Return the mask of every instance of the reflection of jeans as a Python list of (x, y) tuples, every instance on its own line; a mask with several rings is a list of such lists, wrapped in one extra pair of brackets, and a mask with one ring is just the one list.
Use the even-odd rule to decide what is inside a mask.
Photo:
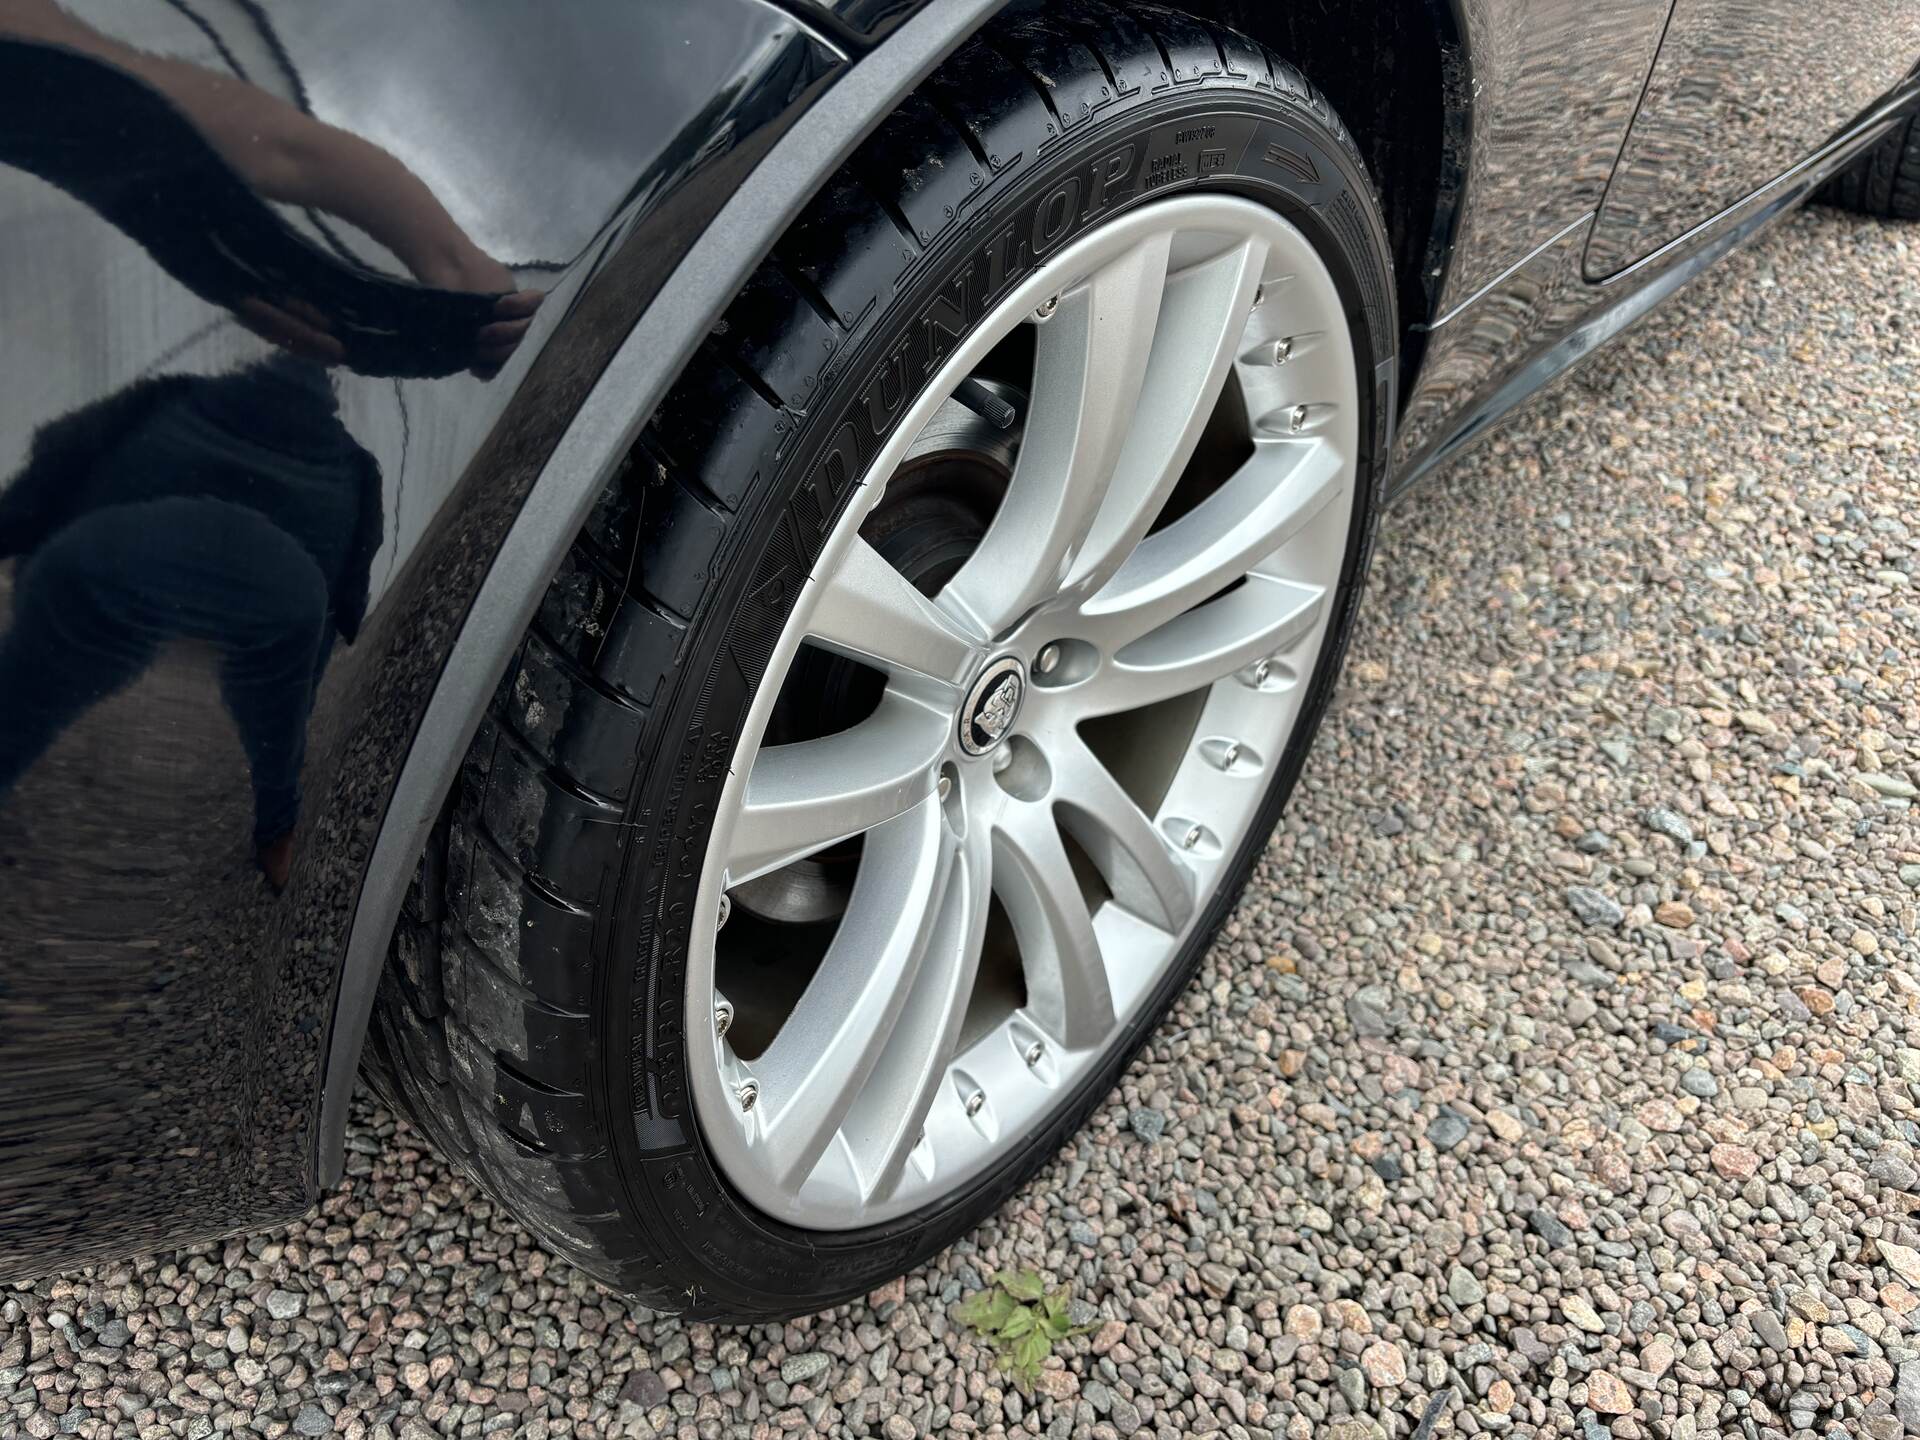
[(85, 513), (26, 558), (16, 576), (12, 629), (0, 638), (0, 797), (4, 797), (65, 727), (90, 706), (134, 681), (152, 662), (161, 643), (177, 637), (209, 643), (221, 656), (221, 687), (251, 766), (255, 801), (255, 839), (264, 843), (290, 830), (298, 814), (306, 725), (333, 633), (327, 584), (310, 553), (255, 509), (205, 497), (175, 497), (111, 505)]

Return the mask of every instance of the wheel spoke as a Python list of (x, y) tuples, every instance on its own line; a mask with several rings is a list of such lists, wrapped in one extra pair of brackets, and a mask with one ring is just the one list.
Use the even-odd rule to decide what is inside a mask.
[(920, 975), (957, 845), (937, 801), (928, 798), (911, 811), (869, 832), (847, 911), (813, 979), (768, 1048), (751, 1067), (760, 1085), (765, 1115), (762, 1141), (776, 1182), (789, 1188), (803, 1181), (841, 1127), (884, 1049)]
[(1248, 311), (1268, 252), (1267, 244), (1257, 238), (1169, 277), (1149, 363), (1127, 438), (1100, 511), (1067, 579), (1067, 587), (1096, 591), (1140, 541), (1155, 520), (1191, 458), (1214, 411), (1244, 335)]
[(1002, 632), (1040, 600), (1057, 594), (1097, 516), (1134, 419), (1160, 313), (1171, 237), (1161, 233), (1144, 240), (1059, 299), (1057, 309), (1038, 330), (1032, 401), (1008, 493), (980, 546), (951, 581), (942, 597), (992, 635)]
[(969, 839), (956, 856), (938, 906), (928, 908), (934, 917), (917, 980), (865, 1085), (844, 1120), (843, 1129), (863, 1197), (869, 1200), (892, 1193), (916, 1144), (953, 1060), (979, 964), (988, 910), (989, 855), (984, 841)]
[(1334, 444), (1318, 440), (1260, 440), (1252, 457), (1218, 490), (1172, 524), (1142, 540), (1103, 588), (1081, 606), (1082, 618), (1103, 643), (1114, 648), (1141, 637), (1225, 589), (1300, 532), (1346, 488), (1348, 467)]
[(1181, 615), (1118, 652), (1087, 691), (1086, 713), (1103, 714), (1143, 707), (1197, 690), (1269, 657), (1281, 655), (1307, 637), (1321, 617), (1326, 598), (1324, 589), (1255, 573), (1237, 589)]
[(1012, 925), (1026, 980), (1029, 1015), (1058, 1045), (1070, 1051), (1099, 1043), (1114, 1028), (1115, 1016), (1107, 974), (1086, 904), (1049, 805), (1017, 803), (1007, 807), (993, 835), (994, 889)]
[(1052, 756), (1057, 819), (1095, 863), (1118, 905), (1169, 933), (1178, 933), (1192, 916), (1195, 903), (1195, 875), (1176, 855), (1167, 840), (1091, 749), (1074, 738)]
[(931, 792), (949, 724), (943, 714), (890, 691), (871, 716), (848, 729), (825, 737), (764, 748), (754, 761), (728, 852), (728, 884), (739, 884), (902, 815)]
[(958, 684), (975, 661), (977, 641), (915, 587), (863, 539), (856, 538), (840, 565), (822, 580), (807, 627), (810, 638), (832, 650), (883, 667), (895, 675), (928, 677), (949, 688)]

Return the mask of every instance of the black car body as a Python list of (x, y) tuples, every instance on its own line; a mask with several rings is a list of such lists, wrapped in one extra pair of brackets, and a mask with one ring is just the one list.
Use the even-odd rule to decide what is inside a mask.
[[(383, 147), (414, 169), (477, 243), (546, 299), (499, 374), (469, 377), (448, 308), (417, 308), (377, 245), (317, 214), (257, 212), (194, 153), (195, 139), (110, 64), (1, 28), (0, 304), (0, 477), (25, 477), (0, 495), (0, 628), (8, 622), (16, 561), (43, 543), (65, 498), (57, 475), (31, 491), (35, 445), (84, 447), (170, 392), (268, 352), (237, 317), (236, 274), (302, 275), (359, 317), (335, 371), (338, 417), (314, 420), (300, 385), (266, 383), (220, 402), (264, 427), (309, 427), (357, 497), (319, 518), (355, 580), (351, 624), (327, 636), (300, 778), (305, 812), (283, 893), (263, 884), (250, 848), (247, 760), (205, 644), (164, 646), (0, 794), (0, 1280), (270, 1224), (301, 1214), (341, 1177), (347, 1110), (375, 992), (409, 880), (496, 678), (567, 544), (665, 388), (802, 202), (905, 91), (1000, 9), (995, 0), (586, 0), (564, 6), (155, 0), (71, 7), (103, 36), (237, 78)], [(1427, 476), (1562, 371), (1792, 208), (1889, 132), (1919, 98), (1920, 6), (1905, 0), (1348, 0), (1314, 6), (1195, 0), (1181, 8), (1245, 31), (1301, 64), (1345, 117), (1384, 197), (1402, 316), (1392, 477), (1397, 491)]]

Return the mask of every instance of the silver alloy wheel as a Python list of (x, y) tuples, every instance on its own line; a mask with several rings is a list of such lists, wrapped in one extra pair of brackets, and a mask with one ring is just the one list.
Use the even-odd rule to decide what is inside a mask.
[[(687, 965), (689, 1077), (702, 1132), (726, 1178), (762, 1213), (805, 1229), (846, 1230), (893, 1218), (945, 1198), (1028, 1138), (1143, 1019), (1141, 1011), (1215, 896), (1272, 783), (1327, 631), (1352, 517), (1359, 421), (1352, 341), (1334, 279), (1303, 233), (1268, 209), (1244, 199), (1197, 196), (1149, 203), (1072, 244), (1010, 292), (946, 360), (864, 476), (781, 634), (732, 760), (705, 860)], [(1031, 401), (1008, 492), (977, 550), (929, 601), (858, 533), (917, 436), (998, 341), (1027, 323), (1038, 325)], [(716, 990), (716, 945), (727, 890), (860, 836), (860, 861), (844, 911), (811, 979), (764, 1048), (743, 1059), (725, 1033), (741, 997)], [(855, 658), (888, 677), (871, 715), (825, 738), (762, 746), (776, 696), (803, 642)], [(1141, 743), (1176, 749), (1159, 802), (1144, 809), (1082, 735), (1082, 724), (1194, 696), (1175, 735), (1158, 708)], [(1232, 376), (1245, 406), (1248, 459), (1192, 508), (1153, 529)], [(967, 1026), (992, 894), (1010, 923), (1024, 978), (1024, 1004)], [(1100, 872), (1091, 900), (1061, 831)]]

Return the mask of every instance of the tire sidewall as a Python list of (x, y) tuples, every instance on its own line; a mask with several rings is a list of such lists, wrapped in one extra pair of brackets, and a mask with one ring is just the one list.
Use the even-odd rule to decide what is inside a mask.
[[(804, 418), (789, 417), (715, 564), (672, 682), (656, 702), (655, 748), (642, 758), (630, 816), (636, 828), (601, 935), (606, 1056), (615, 1057), (599, 1089), (626, 1192), (657, 1244), (682, 1253), (656, 1256), (670, 1271), (701, 1277), (683, 1292), (693, 1313), (792, 1314), (860, 1294), (953, 1240), (1037, 1166), (1102, 1100), (1188, 979), (1236, 901), (1296, 780), (1339, 671), (1369, 557), (1389, 449), (1396, 363), (1389, 250), (1377, 203), (1356, 157), (1324, 111), (1285, 91), (1217, 85), (1198, 92), (1149, 96), (1052, 139), (1027, 169), (1018, 158), (979, 185), (949, 234), (914, 257), (895, 299), (866, 313), (826, 368)], [(699, 1131), (688, 1081), (686, 974), (692, 915), (714, 814), (749, 707), (801, 587), (875, 451), (958, 338), (928, 317), (963, 305), (968, 329), (986, 317), (1000, 296), (1067, 244), (1141, 205), (1170, 195), (1235, 193), (1267, 204), (1306, 233), (1333, 273), (1352, 329), (1361, 402), (1361, 450), (1349, 550), (1325, 644), (1274, 785), (1215, 897), (1163, 982), (1103, 1062), (1051, 1121), (996, 1166), (935, 1206), (865, 1230), (799, 1231), (751, 1209), (718, 1171)]]

